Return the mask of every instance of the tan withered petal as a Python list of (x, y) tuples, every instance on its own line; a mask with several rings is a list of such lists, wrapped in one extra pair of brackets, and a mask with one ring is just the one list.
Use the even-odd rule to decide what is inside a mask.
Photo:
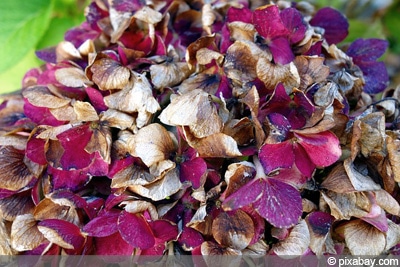
[(250, 118), (246, 117), (243, 118), (239, 120), (237, 119), (230, 120), (228, 123), (225, 124), (222, 132), (227, 135), (232, 137), (237, 143), (238, 145), (243, 146), (241, 145), (246, 145), (253, 141), (255, 137), (254, 134), (254, 127), (252, 122)]
[(202, 21), (203, 27), (209, 35), (210, 34), (212, 34), (210, 26), (211, 27), (216, 19), (216, 12), (215, 14), (210, 3), (207, 3), (202, 6)]
[(375, 195), (376, 203), (383, 209), (387, 212), (396, 216), (400, 216), (400, 206), (396, 199), (386, 191), (382, 189), (373, 192)]
[(257, 62), (256, 67), (257, 77), (265, 84), (266, 88), (273, 90), (279, 82), (281, 83), (287, 88), (299, 87), (301, 80), (297, 69), (293, 62), (285, 65), (275, 64), (268, 60), (264, 57), (260, 57)]
[(21, 215), (16, 217), (16, 218), (13, 222), (11, 229), (11, 244), (14, 249), (20, 252), (23, 251), (31, 250), (35, 248), (41, 244), (44, 240), (42, 233), (38, 230), (37, 223), (35, 219), (32, 214)]
[(161, 121), (165, 124), (173, 126), (189, 126), (194, 136), (200, 138), (221, 132), (223, 125), (222, 121), (214, 104), (212, 103), (210, 95), (202, 90), (198, 89), (173, 97), (170, 104), (163, 110), (159, 117)]
[(175, 193), (178, 192), (182, 185), (180, 181), (178, 172), (175, 168), (170, 170), (165, 174), (163, 178), (145, 186), (138, 185), (128, 186), (129, 190), (137, 194), (150, 199), (154, 201), (159, 201), (165, 199), (169, 197)]
[(352, 217), (360, 218), (365, 216), (369, 213), (371, 205), (367, 195), (363, 192), (345, 193), (338, 193), (331, 191), (321, 192), (321, 196), (328, 206), (329, 206), (331, 215), (335, 217), (335, 219), (340, 220), (348, 220)]
[(305, 221), (301, 220), (298, 224), (293, 227), (289, 235), (285, 240), (281, 241), (271, 248), (273, 252), (280, 256), (291, 256), (295, 255), (295, 257), (302, 254), (306, 251), (309, 246), (310, 242), (310, 235), (308, 227)]
[(130, 186), (137, 185), (142, 185), (142, 186), (150, 184), (154, 182), (159, 179), (162, 179), (162, 177), (157, 177), (151, 174), (147, 171), (135, 165), (132, 165), (122, 170), (113, 176), (113, 178), (111, 184), (111, 188), (126, 188)]
[(134, 128), (135, 123), (135, 119), (131, 116), (125, 113), (112, 109), (108, 109), (100, 114), (100, 118), (101, 122), (106, 124), (107, 126), (120, 129), (120, 130), (124, 130), (129, 129), (133, 130)]
[(81, 44), (78, 48), (79, 53), (84, 56), (88, 56), (88, 55), (96, 52), (95, 46), (93, 40), (87, 39), (89, 40), (87, 40)]
[(209, 266), (213, 265), (218, 266), (240, 266), (240, 262), (240, 258), (237, 259), (239, 262), (235, 262), (235, 258), (229, 257), (212, 257), (215, 256), (237, 256), (241, 255), (241, 254), (240, 250), (236, 250), (232, 248), (227, 248), (220, 246), (216, 243), (209, 241), (207, 241), (202, 243), (201, 247), (201, 251), (202, 255), (208, 255), (204, 257), (204, 261), (208, 262)]
[[(115, 44), (124, 32), (129, 26), (131, 22), (132, 18), (132, 16), (131, 12), (120, 12), (116, 10), (112, 5), (109, 9), (109, 19), (110, 19), (109, 23), (111, 23), (112, 29), (110, 33), (111, 40), (110, 41)], [(104, 28), (103, 31), (104, 33)]]
[(330, 71), (328, 67), (323, 64), (325, 59), (323, 57), (311, 56), (298, 56), (294, 59), (294, 63), (297, 68), (298, 72), (300, 76), (300, 83), (299, 90), (305, 90), (311, 85), (315, 83), (319, 83), (325, 81), (328, 76)]
[(78, 101), (76, 101), (72, 103), (72, 104), (74, 111), (77, 117), (77, 120), (82, 121), (94, 121), (99, 120), (99, 117), (96, 111), (92, 105), (88, 102)]
[(7, 190), (16, 191), (21, 189), (25, 187), (34, 179), (36, 179), (25, 164), (24, 161), (24, 152), (13, 147), (9, 146), (0, 147), (0, 169), (2, 170), (0, 176), (0, 187)]
[(150, 215), (152, 220), (157, 220), (158, 218), (158, 213), (156, 207), (151, 203), (147, 201), (139, 200), (131, 200), (127, 201), (123, 201), (120, 206), (124, 206), (124, 210), (128, 212), (133, 214), (137, 213), (141, 213), (147, 211), (148, 211)]
[(185, 128), (184, 132), (187, 139), (189, 145), (197, 150), (200, 157), (222, 157), (220, 158), (229, 157), (236, 157), (242, 155), (238, 148), (236, 141), (232, 137), (227, 135), (223, 133), (219, 133), (213, 134), (204, 138), (199, 139), (194, 136)]
[(356, 168), (356, 167), (351, 160), (351, 158), (347, 158), (344, 162), (343, 165), (348, 177), (352, 184), (354, 188), (358, 191), (367, 191), (380, 190), (381, 186), (373, 181), (373, 179), (367, 175), (364, 175), (359, 172)]
[(75, 112), (73, 107), (69, 104), (62, 107), (57, 108), (53, 109), (50, 109), (50, 112), (57, 120), (62, 121), (67, 121), (76, 122), (77, 120), (77, 116)]
[(8, 146), (16, 148), (18, 150), (25, 150), (27, 142), (27, 140), (26, 136), (16, 135), (10, 135), (8, 131), (5, 132), (1, 131), (0, 132), (0, 145), (9, 147)]
[(25, 191), (25, 192), (17, 194), (15, 194), (9, 197), (0, 199), (0, 218), (3, 218), (5, 220), (12, 221), (19, 215), (27, 214), (32, 213), (35, 207), (34, 203), (33, 203), (31, 195), (29, 191)]
[(80, 59), (82, 58), (80, 53), (78, 49), (72, 43), (68, 41), (61, 41), (56, 47), (56, 61), (59, 62), (66, 60)]
[[(15, 254), (11, 246), (10, 231), (9, 227), (7, 227), (3, 219), (0, 222), (0, 255), (11, 255)], [(1, 263), (2, 263), (1, 259), (0, 262)]]
[(210, 94), (211, 95), (215, 95), (219, 87), (221, 80), (219, 74), (216, 74), (216, 70), (217, 66), (212, 67), (205, 70), (200, 73), (196, 73), (196, 75), (192, 75), (188, 77), (179, 85), (178, 89), (178, 93), (182, 95), (190, 91), (197, 89), (201, 89)]
[(118, 62), (110, 58), (101, 58), (95, 61), (89, 68), (92, 74), (90, 79), (97, 85), (100, 90), (104, 90), (121, 89), (125, 88), (130, 82), (131, 75), (131, 71), (127, 67), (123, 66)]
[(202, 48), (212, 47), (216, 47), (215, 42), (215, 34), (211, 34), (213, 35), (209, 35), (201, 37), (195, 41), (190, 44), (187, 48), (185, 57), (190, 69), (193, 69), (196, 63), (196, 56), (198, 51)]
[(68, 249), (74, 249), (74, 246), (67, 241), (69, 240), (64, 240), (62, 236), (60, 236), (58, 232), (50, 227), (42, 226), (38, 225), (40, 226), (37, 226), (39, 231), (43, 234), (44, 237), (52, 243), (53, 243), (63, 248)]
[(388, 230), (386, 233), (386, 244), (385, 251), (387, 251), (396, 245), (399, 244), (400, 240), (400, 226), (390, 220), (386, 220), (388, 221)]
[(386, 137), (386, 145), (389, 162), (390, 166), (391, 166), (391, 170), (393, 174), (393, 177), (396, 182), (400, 182), (400, 141), (393, 138), (389, 133)]
[(386, 241), (385, 234), (373, 226), (361, 220), (357, 219), (358, 220), (353, 220), (340, 226), (340, 228), (336, 230), (343, 233), (347, 247), (348, 247), (352, 255), (367, 255), (376, 256), (381, 254), (384, 252), (386, 245)]
[(87, 85), (90, 85), (91, 83), (86, 76), (83, 70), (78, 68), (70, 67), (69, 68), (65, 68), (57, 69), (55, 72), (55, 77), (57, 81), (63, 85), (70, 87), (83, 87)]
[(224, 57), (221, 53), (215, 51), (207, 48), (202, 48), (197, 51), (196, 56), (197, 63), (201, 65), (206, 65), (212, 63), (213, 59), (218, 65), (221, 65), (223, 63)]
[(85, 152), (86, 151), (91, 154), (97, 151), (105, 162), (110, 163), (111, 163), (111, 157), (112, 139), (112, 135), (110, 127), (101, 124), (101, 122), (99, 122), (95, 121), (90, 124), (90, 128), (91, 128), (93, 132), (91, 137), (88, 143), (85, 148)]
[(256, 31), (254, 25), (252, 24), (239, 21), (229, 22), (228, 26), (230, 33), (230, 38), (233, 40), (242, 40), (249, 41), (253, 42)]
[(302, 208), (303, 212), (308, 213), (312, 212), (313, 211), (318, 210), (318, 208), (316, 204), (310, 200), (306, 199), (307, 198), (302, 198)]
[(339, 193), (346, 193), (355, 192), (356, 190), (353, 186), (349, 178), (343, 165), (339, 164), (339, 165), (335, 166), (328, 175), (326, 179), (321, 183), (321, 188), (327, 189), (334, 192)]
[(167, 130), (161, 125), (157, 123), (152, 123), (142, 128), (134, 135), (128, 140), (128, 145), (130, 148), (130, 154), (136, 157), (138, 157), (149, 167), (161, 161), (167, 160), (172, 152), (175, 151), (175, 146), (173, 141)]
[(255, 173), (255, 169), (254, 165), (249, 162), (245, 161), (242, 162), (230, 164), (228, 167), (224, 177), (227, 184), (227, 187), (225, 191), (225, 197), (227, 197), (238, 190), (240, 188), (254, 177)]
[(229, 247), (234, 249), (241, 250), (247, 247), (250, 243), (254, 235), (254, 224), (252, 220), (248, 214), (243, 211), (239, 209), (229, 214), (225, 212), (221, 212), (214, 220), (212, 224), (212, 230), (214, 238), (218, 243), (224, 247)]
[(323, 107), (327, 107), (332, 105), (334, 100), (337, 99), (341, 104), (344, 100), (344, 97), (342, 96), (336, 83), (332, 82), (326, 82), (323, 84), (321, 84), (321, 86), (318, 90), (314, 95), (314, 103), (319, 106)]
[(177, 85), (190, 75), (191, 72), (186, 62), (168, 62), (168, 61), (158, 65), (154, 64), (150, 66), (150, 71), (151, 79), (153, 84), (156, 89), (161, 89), (167, 87), (171, 87)]
[[(34, 210), (33, 215), (36, 221), (41, 221), (47, 219), (58, 219), (68, 221), (74, 224), (79, 225), (81, 224), (78, 213), (73, 203), (66, 199), (61, 199), (53, 200), (50, 198), (45, 198), (40, 201)], [(54, 202), (58, 201), (59, 203)]]
[(105, 103), (109, 108), (118, 110), (124, 112), (128, 113), (139, 112), (136, 121), (137, 127), (140, 128), (146, 125), (152, 116), (156, 111), (160, 109), (160, 106), (156, 99), (153, 96), (152, 92), (152, 88), (148, 80), (145, 76), (145, 74), (140, 74), (132, 72), (132, 86), (128, 86), (123, 90), (105, 97), (104, 100)]
[(36, 86), (25, 89), (22, 93), (23, 95), (32, 105), (39, 107), (56, 108), (60, 108), (69, 104), (72, 101), (69, 99), (63, 99), (52, 94), (49, 89), (45, 86)]
[(257, 64), (259, 57), (265, 57), (266, 62), (272, 60), (272, 56), (268, 54), (264, 51), (259, 48), (254, 42), (250, 41), (235, 41), (228, 49), (226, 53), (224, 65), (224, 69), (228, 78), (232, 80), (234, 84), (240, 87), (246, 83), (252, 81), (257, 77), (257, 73), (255, 67)]
[(155, 10), (148, 6), (143, 6), (142, 8), (135, 12), (136, 13), (132, 16), (135, 18), (150, 24), (156, 24), (162, 20), (162, 16), (164, 16), (159, 12)]
[(198, 231), (204, 235), (207, 236), (212, 236), (212, 223), (213, 219), (212, 216), (207, 215), (207, 209), (206, 205), (201, 205), (196, 211), (191, 220), (191, 221), (186, 224), (187, 227), (190, 227)]
[(259, 256), (263, 257), (267, 252), (269, 249), (269, 247), (263, 239), (260, 239), (259, 241), (253, 244), (249, 245), (246, 249), (242, 250), (242, 254), (245, 255), (255, 256)]
[(72, 128), (74, 126), (71, 124), (63, 124), (65, 125), (55, 126), (56, 127), (49, 126), (45, 126), (45, 125), (41, 126), (40, 125), (38, 129), (41, 131), (37, 137), (37, 138), (44, 139), (58, 140), (57, 135), (67, 130)]

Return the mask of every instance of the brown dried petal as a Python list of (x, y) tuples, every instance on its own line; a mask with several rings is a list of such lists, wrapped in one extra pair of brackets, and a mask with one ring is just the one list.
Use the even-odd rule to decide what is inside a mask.
[(385, 251), (387, 251), (396, 245), (400, 243), (400, 226), (390, 220), (386, 220), (388, 221), (388, 225), (389, 227), (387, 232), (386, 233), (386, 244)]
[(33, 105), (39, 107), (56, 108), (60, 108), (69, 104), (72, 101), (69, 99), (63, 99), (52, 94), (48, 88), (44, 86), (35, 86), (27, 89), (22, 92), (23, 96)]
[(27, 186), (34, 179), (36, 179), (31, 172), (24, 162), (24, 151), (18, 150), (13, 147), (9, 146), (0, 147), (0, 169), (2, 170), (0, 176), (0, 187), (7, 190), (16, 191), (21, 189)]
[(101, 157), (105, 162), (110, 163), (111, 161), (112, 134), (110, 127), (101, 125), (101, 123), (96, 122), (92, 122), (91, 124), (91, 128), (93, 131), (91, 138), (85, 148), (85, 150), (89, 153), (99, 152)]
[(164, 124), (175, 126), (189, 126), (195, 137), (202, 138), (220, 132), (223, 126), (222, 121), (215, 106), (210, 99), (210, 95), (202, 90), (197, 89), (172, 98), (171, 102), (162, 112), (159, 117)]
[(175, 150), (175, 146), (173, 141), (167, 130), (161, 125), (157, 123), (152, 123), (142, 128), (134, 135), (128, 141), (128, 146), (131, 148), (130, 153), (133, 156), (141, 158), (144, 163), (149, 167), (161, 161), (168, 159), (170, 154)]
[(142, 185), (142, 186), (150, 184), (156, 181), (156, 179), (160, 179), (163, 177), (157, 177), (151, 174), (138, 166), (134, 165), (132, 165), (122, 170), (113, 176), (113, 178), (111, 184), (111, 188), (126, 188), (130, 186), (137, 185)]
[(237, 143), (237, 144), (241, 146), (249, 144), (250, 142), (254, 140), (255, 136), (254, 135), (254, 127), (252, 122), (250, 118), (246, 117), (243, 118), (239, 120), (235, 119), (231, 120), (226, 124), (224, 126), (223, 133), (228, 135), (232, 137)]
[(308, 88), (311, 84), (318, 83), (325, 81), (328, 76), (330, 71), (328, 67), (324, 65), (325, 58), (321, 57), (311, 56), (297, 56), (294, 61), (294, 63), (298, 70), (301, 79), (299, 89), (304, 90)]
[(66, 199), (57, 199), (59, 203), (54, 202), (51, 198), (45, 198), (39, 202), (39, 203), (35, 208), (33, 215), (36, 221), (41, 221), (47, 219), (58, 219), (68, 221), (74, 224), (79, 225), (80, 221), (77, 211), (75, 208), (73, 203)]
[(206, 29), (208, 34), (211, 34), (211, 30), (210, 28), (214, 23), (214, 22), (216, 19), (216, 15), (214, 12), (210, 3), (207, 3), (202, 6), (202, 20), (203, 28), (205, 28)]
[(132, 16), (135, 18), (143, 21), (150, 24), (156, 24), (162, 20), (162, 16), (164, 16), (159, 12), (155, 10), (148, 6), (143, 6), (142, 8), (135, 12), (136, 13)]
[(254, 25), (252, 24), (239, 21), (229, 22), (228, 26), (230, 34), (230, 38), (233, 40), (251, 41), (252, 42), (254, 41), (254, 37), (256, 32)]
[(347, 247), (348, 247), (352, 255), (379, 255), (383, 253), (385, 249), (386, 245), (386, 241), (385, 234), (373, 226), (361, 220), (353, 220), (341, 226), (338, 230), (339, 232), (343, 232)]
[(157, 65), (154, 64), (150, 66), (150, 71), (151, 79), (153, 84), (156, 89), (161, 89), (167, 87), (171, 87), (177, 85), (185, 79), (190, 75), (190, 71), (187, 63), (183, 62), (167, 62)]
[(61, 121), (65, 121), (76, 122), (77, 120), (77, 115), (74, 110), (74, 108), (70, 105), (68, 103), (68, 105), (54, 109), (50, 109), (50, 113), (58, 120)]
[(65, 60), (81, 59), (82, 58), (80, 53), (77, 48), (76, 49), (72, 42), (65, 41), (61, 41), (56, 47), (56, 60), (57, 62), (61, 62)]
[(330, 208), (331, 215), (335, 217), (338, 220), (348, 220), (352, 217), (360, 218), (365, 216), (369, 213), (370, 209), (370, 203), (367, 195), (362, 192), (346, 193), (338, 193), (331, 191), (321, 192), (321, 196)]
[[(0, 255), (13, 255), (15, 254), (11, 246), (10, 233), (10, 232), (3, 219), (0, 222)], [(3, 263), (0, 259), (0, 264)]]
[(214, 220), (212, 224), (212, 229), (213, 235), (216, 241), (221, 245), (225, 247), (229, 247), (234, 249), (241, 250), (247, 247), (250, 243), (254, 235), (254, 224), (252, 220), (249, 215), (243, 211), (239, 209), (231, 213), (221, 212)]
[(266, 88), (270, 89), (274, 89), (278, 83), (282, 83), (286, 88), (300, 87), (300, 77), (297, 69), (293, 62), (285, 65), (275, 64), (271, 62), (264, 57), (260, 57), (257, 62), (256, 67), (257, 77), (265, 84)]
[(154, 201), (159, 201), (165, 199), (169, 197), (175, 193), (178, 192), (182, 185), (180, 181), (178, 172), (175, 168), (167, 172), (162, 179), (158, 180), (155, 182), (145, 186), (137, 185), (129, 186), (129, 190), (137, 194), (150, 199)]
[(400, 142), (399, 140), (395, 140), (389, 135), (387, 135), (386, 140), (386, 144), (388, 157), (391, 168), (393, 175), (393, 177), (396, 182), (400, 182)]
[(237, 163), (233, 163), (229, 165), (226, 172), (225, 173), (225, 180), (227, 184), (227, 187), (225, 191), (225, 197), (227, 197), (238, 190), (240, 188), (254, 177), (255, 173), (255, 167), (249, 162), (245, 161)]
[(150, 215), (152, 220), (156, 220), (158, 219), (158, 215), (156, 207), (151, 203), (147, 201), (139, 200), (131, 200), (129, 201), (125, 201), (121, 203), (121, 205), (125, 205), (124, 208), (125, 211), (133, 214), (137, 213), (141, 213), (147, 211), (148, 211)]
[(332, 82), (327, 82), (323, 85), (322, 85), (314, 95), (314, 103), (319, 106), (324, 107), (328, 107), (332, 105), (334, 100), (337, 99), (341, 104), (344, 100), (343, 96), (340, 93), (339, 88), (336, 83)]
[(291, 256), (295, 255), (295, 257), (302, 254), (306, 251), (309, 246), (310, 242), (310, 235), (308, 227), (305, 221), (301, 220), (298, 224), (294, 226), (289, 235), (286, 239), (280, 242), (272, 248), (273, 252), (280, 256)]
[(44, 240), (42, 233), (38, 230), (37, 223), (35, 219), (32, 214), (27, 214), (23, 215), (17, 216), (13, 222), (11, 230), (11, 244), (14, 249), (21, 252), (22, 251), (32, 250), (41, 244)]
[(381, 189), (380, 185), (375, 183), (372, 178), (367, 175), (364, 175), (359, 172), (354, 165), (351, 159), (352, 158), (348, 158), (344, 161), (343, 165), (346, 172), (355, 190), (360, 191), (368, 191), (379, 190)]
[(343, 165), (339, 164), (333, 168), (327, 177), (321, 184), (321, 188), (327, 189), (334, 192), (339, 193), (348, 193), (356, 191), (351, 182), (349, 178)]
[(221, 53), (215, 51), (207, 48), (202, 48), (197, 51), (196, 56), (197, 63), (201, 65), (206, 65), (212, 63), (213, 59), (218, 65), (221, 65), (223, 63), (224, 57)]
[(360, 137), (358, 141), (359, 147), (360, 145), (360, 150), (363, 156), (368, 157), (371, 153), (376, 152), (382, 152), (385, 140), (385, 118), (383, 112), (376, 112), (367, 115), (359, 120), (355, 121), (353, 127), (353, 133), (359, 131), (361, 132)]
[(204, 36), (203, 36), (199, 38), (195, 41), (190, 44), (187, 48), (185, 58), (186, 56), (186, 61), (189, 65), (189, 69), (193, 69), (196, 63), (196, 56), (198, 51), (202, 48), (212, 47), (215, 46), (214, 39), (215, 41), (215, 34), (212, 35)]
[[(201, 251), (202, 255), (208, 255), (208, 256), (204, 258), (208, 262), (209, 266), (213, 265), (218, 266), (239, 266), (240, 264), (240, 258), (238, 258), (239, 262), (236, 262), (236, 264), (232, 257), (211, 257), (214, 256), (238, 256), (242, 254), (239, 250), (235, 250), (231, 248), (228, 248), (222, 247), (215, 243), (210, 241), (207, 241), (201, 244)], [(221, 263), (222, 262), (216, 262), (217, 258), (220, 261), (225, 262), (225, 264)]]
[(392, 196), (386, 191), (381, 189), (381, 190), (374, 191), (375, 196), (376, 200), (376, 203), (387, 212), (396, 216), (400, 216), (400, 206), (396, 199)]
[(92, 105), (89, 102), (77, 101), (72, 104), (75, 113), (77, 117), (77, 120), (82, 121), (95, 121), (99, 119), (98, 115), (96, 111)]
[(87, 85), (90, 85), (91, 83), (87, 78), (83, 70), (81, 69), (76, 68), (72, 67), (67, 67), (69, 68), (65, 68), (57, 69), (55, 72), (55, 77), (58, 82), (65, 86), (72, 87), (83, 87)]
[(117, 128), (121, 130), (131, 129), (132, 130), (134, 129), (135, 121), (135, 119), (131, 116), (125, 113), (112, 109), (108, 109), (100, 114), (100, 119), (102, 123), (106, 123), (106, 125), (113, 128)]
[[(110, 32), (111, 41), (112, 43), (116, 43), (121, 36), (129, 26), (131, 22), (132, 16), (131, 12), (118, 12), (112, 5), (109, 9), (109, 20), (111, 21), (104, 20), (105, 19), (99, 21), (99, 25), (101, 23), (107, 24), (105, 25), (100, 25), (100, 27), (104, 27), (103, 30), (103, 32), (109, 30)], [(109, 27), (109, 23), (111, 23), (112, 29), (104, 29), (104, 28)]]
[(131, 72), (127, 67), (123, 66), (118, 62), (110, 58), (100, 58), (93, 63), (90, 67), (90, 71), (93, 73), (91, 78), (93, 82), (97, 84), (100, 90), (104, 90), (121, 89), (125, 88), (130, 82)]
[(33, 212), (35, 206), (32, 200), (31, 196), (30, 191), (24, 191), (24, 192), (12, 195), (12, 196), (0, 199), (0, 218), (3, 218), (5, 220), (12, 221), (19, 215), (28, 214)]
[(129, 113), (138, 112), (138, 116), (136, 120), (137, 127), (140, 128), (146, 125), (150, 119), (152, 114), (153, 114), (160, 109), (158, 101), (153, 97), (152, 88), (148, 80), (144, 74), (140, 74), (132, 72), (133, 80), (132, 87), (128, 87), (118, 92), (105, 97), (104, 100), (105, 103), (109, 108), (118, 110), (124, 112)]

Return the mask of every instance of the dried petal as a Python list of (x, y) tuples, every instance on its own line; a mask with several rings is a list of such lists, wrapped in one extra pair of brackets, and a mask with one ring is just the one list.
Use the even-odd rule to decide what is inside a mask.
[(112, 210), (108, 212), (104, 212), (97, 217), (93, 219), (87, 223), (82, 230), (90, 236), (100, 237), (104, 237), (109, 236), (118, 232), (118, 218), (120, 214), (120, 211)]
[(28, 100), (30, 104), (31, 104), (37, 107), (41, 107), (52, 108), (54, 109), (63, 107), (69, 104), (72, 101), (69, 99), (64, 99), (57, 96), (53, 95), (47, 87), (43, 86), (33, 86), (35, 87), (30, 87), (22, 92), (24, 98)]
[(37, 247), (44, 241), (44, 237), (40, 231), (39, 231), (37, 226), (37, 222), (34, 217), (30, 214), (21, 215), (17, 216), (13, 222), (11, 229), (11, 242), (12, 248), (20, 252), (23, 251), (31, 250)]
[(131, 72), (128, 68), (123, 66), (118, 62), (110, 58), (100, 58), (93, 63), (90, 67), (90, 71), (92, 72), (91, 79), (98, 86), (100, 90), (123, 89), (129, 84), (131, 76)]
[(92, 105), (89, 102), (77, 101), (72, 104), (72, 105), (77, 117), (77, 120), (82, 121), (95, 121), (99, 119), (99, 118), (96, 111)]
[(143, 217), (142, 215), (138, 214), (132, 214), (126, 211), (122, 211), (119, 217), (118, 222), (118, 228), (121, 234), (122, 238), (132, 246), (136, 248), (147, 249), (153, 247), (155, 243), (154, 235), (147, 221)]
[(69, 68), (65, 68), (57, 69), (55, 72), (55, 77), (58, 82), (59, 82), (63, 85), (70, 87), (83, 87), (91, 84), (91, 83), (87, 78), (83, 70), (77, 68), (71, 67), (67, 67)]
[(272, 249), (274, 253), (280, 256), (286, 256), (301, 255), (305, 253), (310, 244), (310, 233), (307, 225), (305, 221), (301, 220), (298, 224), (296, 224), (290, 232), (289, 236), (284, 240), (275, 245)]

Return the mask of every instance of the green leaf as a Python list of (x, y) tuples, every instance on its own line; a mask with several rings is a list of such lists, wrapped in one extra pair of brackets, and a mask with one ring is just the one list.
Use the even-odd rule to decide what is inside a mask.
[(53, 8), (53, 1), (49, 0), (31, 0), (27, 1), (21, 0), (7, 0), (2, 2), (0, 10), (0, 73), (8, 69), (20, 60), (33, 48), (34, 48), (45, 32), (49, 25), (51, 17), (51, 12)]
[(396, 53), (400, 53), (400, 36), (398, 32), (399, 27), (400, 23), (400, 17), (399, 13), (400, 9), (400, 3), (397, 3), (397, 4), (391, 7), (384, 16), (382, 20), (386, 31), (387, 31), (387, 35), (390, 42), (390, 48)]
[(349, 22), (350, 27), (349, 28), (349, 34), (345, 40), (342, 43), (351, 42), (359, 38), (377, 38), (384, 39), (386, 38), (384, 34), (382, 25), (380, 21), (378, 20), (373, 21), (369, 21), (357, 19), (350, 19)]

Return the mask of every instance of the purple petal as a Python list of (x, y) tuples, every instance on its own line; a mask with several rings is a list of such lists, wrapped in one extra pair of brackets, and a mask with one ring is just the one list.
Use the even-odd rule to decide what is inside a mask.
[(115, 210), (111, 211), (104, 212), (99, 216), (90, 221), (84, 226), (83, 231), (87, 233), (88, 233), (89, 236), (102, 237), (109, 236), (117, 232), (118, 232), (118, 218), (120, 214), (120, 211)]
[(197, 157), (192, 160), (184, 161), (184, 162), (180, 164), (180, 178), (181, 182), (188, 181), (192, 182), (191, 183), (193, 188), (196, 189), (203, 185), (201, 179), (205, 173), (207, 169), (207, 165), (204, 159)]
[(134, 247), (142, 249), (149, 249), (155, 245), (155, 239), (152, 231), (147, 221), (143, 217), (142, 215), (138, 214), (132, 214), (126, 211), (122, 211), (119, 217), (118, 224), (118, 228), (120, 232), (123, 239), (127, 242)]
[(254, 180), (246, 184), (239, 189), (235, 192), (227, 197), (224, 201), (222, 205), (223, 209), (226, 210), (233, 210), (241, 208), (253, 203), (259, 199), (262, 195), (263, 191), (263, 187), (261, 186), (262, 182), (263, 179), (254, 179)]
[(134, 247), (127, 243), (121, 236), (119, 232), (117, 232), (113, 234), (105, 237), (96, 237), (94, 240), (95, 251), (96, 255), (127, 255), (131, 256), (133, 251)]
[(230, 22), (239, 21), (247, 23), (252, 23), (252, 12), (250, 9), (246, 8), (242, 8), (230, 7), (228, 10), (226, 17), (226, 21), (229, 23)]
[(318, 167), (325, 167), (330, 165), (336, 162), (340, 158), (341, 154), (341, 149), (338, 138), (331, 131), (325, 131), (320, 133), (315, 134), (305, 135), (295, 133), (295, 136), (299, 139), (298, 144), (304, 148), (312, 162)]
[(325, 7), (320, 9), (310, 21), (310, 25), (320, 27), (325, 30), (324, 36), (328, 43), (329, 44), (335, 44), (340, 42), (346, 38), (348, 34), (349, 24), (345, 16), (337, 10), (330, 7)]
[(370, 38), (372, 39), (357, 39), (351, 44), (346, 52), (346, 54), (353, 58), (353, 61), (357, 64), (358, 61), (375, 61), (383, 55), (388, 47), (388, 43), (386, 40), (378, 39)]
[(271, 178), (267, 179), (262, 179), (258, 186), (263, 188), (262, 197), (253, 204), (253, 205), (257, 212), (269, 222), (276, 227), (291, 227), (297, 223), (302, 213), (302, 202), (300, 194), (297, 189), (292, 186), (278, 180)]
[(295, 164), (298, 169), (301, 173), (307, 177), (311, 177), (313, 172), (314, 171), (316, 166), (315, 165), (310, 159), (306, 151), (299, 145), (295, 144), (294, 147), (295, 160)]
[(281, 168), (290, 168), (293, 164), (295, 160), (292, 143), (289, 140), (284, 142), (275, 144), (264, 144), (260, 149), (259, 154), (259, 158), (262, 165), (266, 174), (267, 174), (274, 170)]
[(277, 37), (272, 40), (269, 44), (269, 48), (273, 56), (274, 61), (277, 63), (284, 65), (289, 63), (294, 60), (294, 55), (293, 53), (288, 39), (284, 37)]
[(301, 14), (297, 9), (293, 8), (287, 8), (282, 10), (280, 14), (282, 21), (285, 26), (290, 32), (289, 39), (292, 44), (296, 43), (300, 41), (304, 38), (307, 28), (304, 22)]
[(307, 216), (307, 220), (313, 232), (322, 236), (324, 236), (329, 233), (331, 227), (333, 222), (334, 222), (334, 217), (332, 216), (328, 213), (319, 211), (316, 211), (311, 213)]
[(40, 59), (44, 61), (50, 63), (54, 63), (54, 65), (57, 61), (56, 55), (56, 51), (55, 47), (51, 47), (51, 48), (42, 49), (35, 52), (36, 56)]
[(256, 9), (253, 13), (253, 23), (258, 33), (265, 38), (271, 40), (278, 37), (287, 36), (289, 32), (283, 23), (279, 13), (279, 9), (277, 5), (268, 5)]
[(85, 90), (90, 100), (90, 102), (96, 110), (96, 111), (100, 112), (102, 111), (106, 111), (108, 108), (104, 102), (104, 97), (100, 91), (96, 89), (91, 87), (86, 87)]
[(292, 100), (288, 95), (283, 84), (282, 83), (278, 83), (269, 101), (266, 103), (264, 108), (268, 110), (269, 113), (275, 112), (280, 113), (284, 115), (287, 114), (288, 105), (289, 105)]
[(383, 91), (389, 84), (389, 77), (386, 66), (383, 62), (364, 62), (357, 64), (360, 68), (362, 70), (365, 82), (364, 86), (363, 91), (369, 94), (376, 94)]
[(270, 123), (274, 125), (279, 131), (279, 134), (283, 136), (284, 137), (283, 140), (286, 140), (286, 138), (288, 134), (292, 127), (292, 126), (288, 119), (284, 116), (278, 113), (272, 113), (267, 116)]

